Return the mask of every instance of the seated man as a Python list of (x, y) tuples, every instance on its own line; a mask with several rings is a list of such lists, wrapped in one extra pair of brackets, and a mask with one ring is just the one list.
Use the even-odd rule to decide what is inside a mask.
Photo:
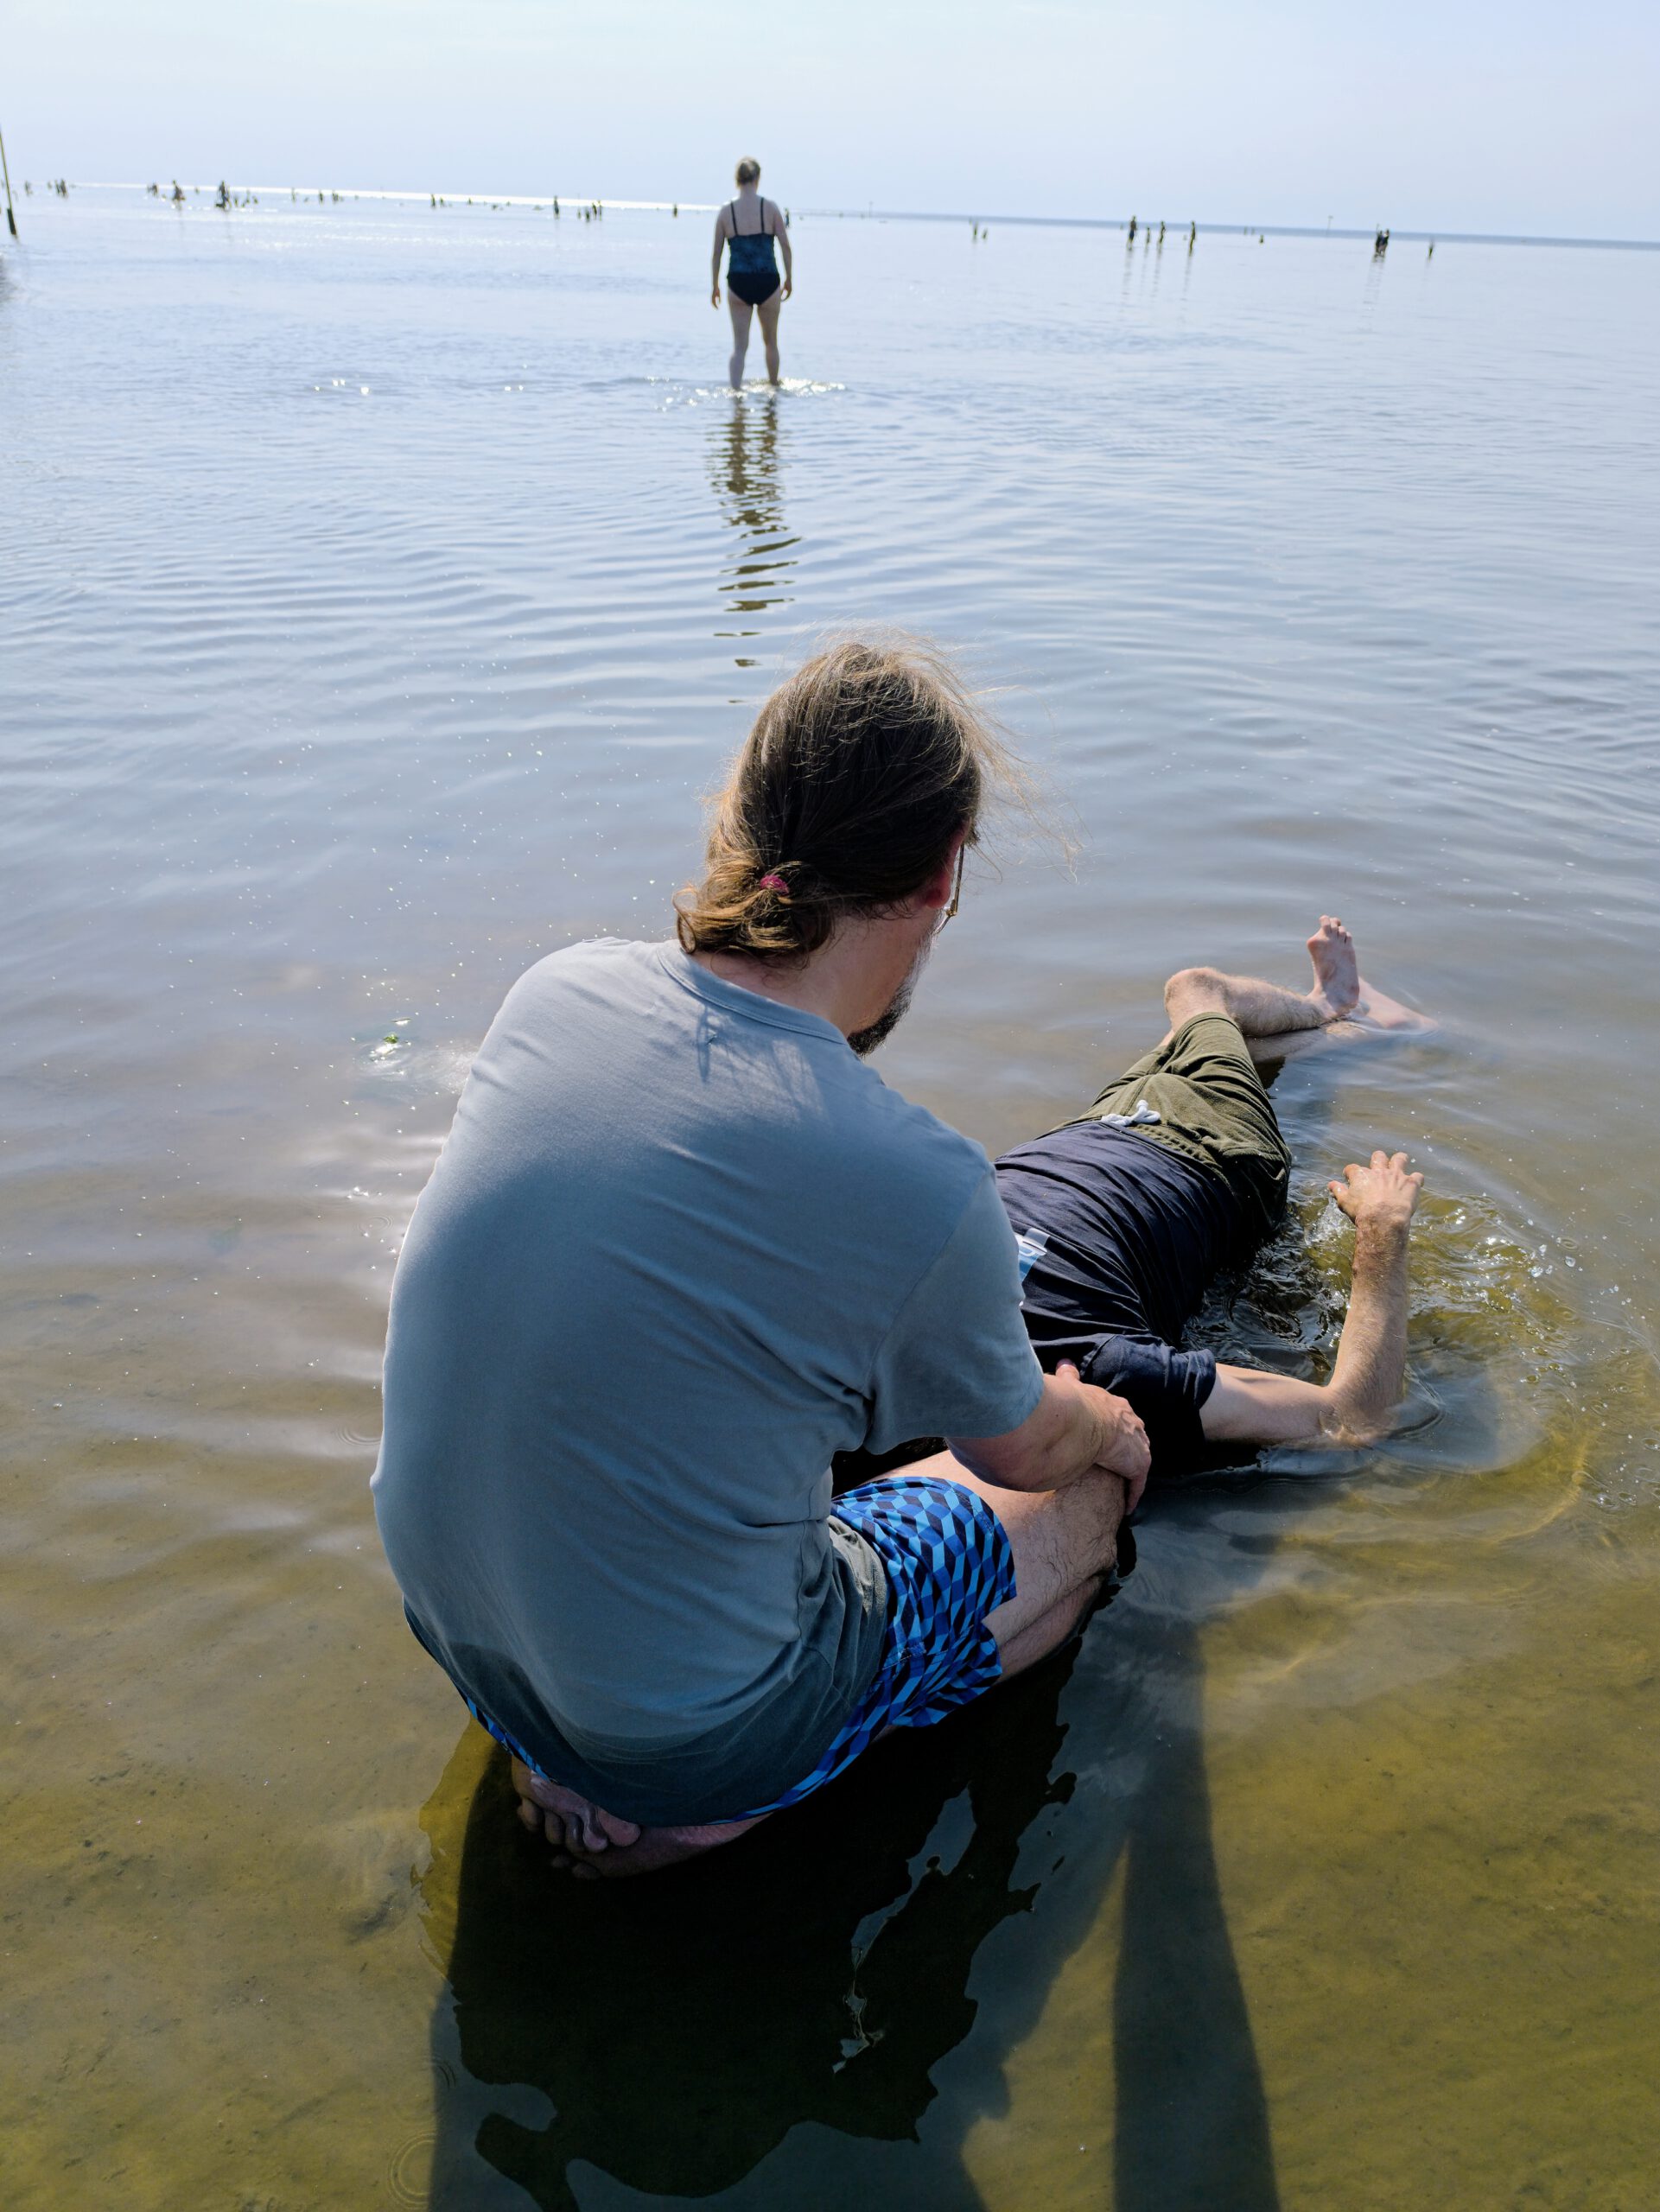
[(1378, 1152), (1329, 1188), (1357, 1227), (1352, 1297), (1333, 1374), (1326, 1385), (1217, 1362), (1210, 1351), (1178, 1350), (1182, 1332), (1218, 1268), (1244, 1258), (1284, 1211), (1289, 1156), (1255, 1063), (1282, 1058), (1313, 1041), (1361, 1029), (1421, 1027), (1419, 1019), (1361, 982), (1350, 932), (1328, 916), (1308, 942), (1315, 977), (1307, 995), (1201, 967), (1178, 972), (1165, 987), (1172, 1033), (1099, 1096), (1090, 1114), (1008, 1153), (995, 1164), (999, 1191), (1019, 1241), (1026, 1327), (1046, 1369), (1070, 1361), (1085, 1379), (1127, 1400), (1145, 1423), (1154, 1474), (1180, 1471), (1208, 1442), (1360, 1441), (1384, 1432), (1404, 1371), (1408, 1228), (1423, 1177), (1406, 1173), (1405, 1154)]
[[(889, 1726), (926, 1725), (1068, 1637), (1113, 1564), (1117, 1526), (1146, 1479), (1149, 1447), (1130, 1407), (1065, 1369), (1045, 1375), (1023, 1325), (1017, 1249), (984, 1151), (885, 1085), (867, 1058), (903, 1014), (936, 933), (957, 910), (964, 857), (989, 798), (1019, 775), (956, 673), (925, 647), (848, 640), (813, 658), (764, 702), (714, 810), (703, 879), (680, 893), (675, 939), (569, 945), (519, 978), (489, 1030), (400, 1255), (391, 1305), (375, 1509), (412, 1631), (480, 1719), (516, 1755), (530, 1816), (630, 1872), (713, 1847), (823, 1784)], [(951, 1445), (939, 1468), (834, 1498), (833, 1460), (936, 1433)]]

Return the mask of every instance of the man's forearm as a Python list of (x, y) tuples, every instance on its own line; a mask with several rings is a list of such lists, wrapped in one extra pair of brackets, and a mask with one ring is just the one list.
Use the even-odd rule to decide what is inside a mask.
[(1341, 1210), (1357, 1226), (1350, 1306), (1330, 1383), (1320, 1387), (1298, 1378), (1220, 1364), (1199, 1418), (1209, 1440), (1310, 1445), (1323, 1438), (1351, 1442), (1370, 1440), (1386, 1433), (1402, 1392), (1405, 1366), (1409, 1224), (1424, 1180), (1421, 1173), (1407, 1171), (1405, 1152), (1390, 1155), (1375, 1150), (1370, 1166), (1352, 1163), (1328, 1187)]
[[(1057, 1489), (1077, 1478), (1092, 1465), (1106, 1442), (1105, 1425), (1095, 1417), (1081, 1394), (1059, 1387), (1053, 1376), (1046, 1376), (1043, 1395), (1027, 1423), (1008, 1439), (948, 1440), (952, 1454), (978, 1477), (1004, 1487), (1034, 1491)], [(1018, 1451), (1007, 1448), (1017, 1435)]]
[(1056, 1410), (1054, 1427), (1032, 1465), (1028, 1480), (1021, 1486), (1034, 1490), (1057, 1490), (1077, 1479), (1097, 1464), (1110, 1448), (1110, 1436), (1107, 1424), (1097, 1416), (1081, 1393), (1064, 1389), (1051, 1376), (1046, 1378), (1046, 1397)]
[(1055, 1374), (1046, 1376), (1036, 1408), (1018, 1429), (985, 1439), (948, 1438), (949, 1447), (964, 1467), (982, 1479), (1005, 1488), (1029, 1491), (1057, 1490), (1097, 1471), (1123, 1478), (1130, 1510), (1138, 1503), (1149, 1468), (1149, 1449), (1142, 1421), (1126, 1401), (1082, 1381), (1074, 1364), (1062, 1361)]
[(1331, 1409), (1324, 1426), (1346, 1436), (1374, 1434), (1387, 1425), (1387, 1417), (1402, 1395), (1405, 1369), (1409, 1229), (1408, 1221), (1364, 1216), (1358, 1221), (1351, 1300), (1327, 1395)]

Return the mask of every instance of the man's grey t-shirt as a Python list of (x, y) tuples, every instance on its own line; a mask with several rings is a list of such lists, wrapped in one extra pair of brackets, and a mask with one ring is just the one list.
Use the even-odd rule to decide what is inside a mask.
[(374, 1484), (380, 1532), (417, 1632), (462, 1689), (544, 1766), (625, 1816), (654, 1821), (729, 1818), (768, 1801), (810, 1770), (874, 1676), (887, 1606), (881, 1565), (857, 1533), (831, 1520), (831, 1455), (926, 1435), (1005, 1433), (1034, 1410), (1042, 1382), (1021, 1319), (1016, 1250), (984, 1152), (885, 1086), (831, 1024), (723, 982), (673, 945), (603, 940), (540, 962), (511, 991), (475, 1061), (446, 1146), (416, 1212), (395, 1278), (385, 1378), (385, 1435)]

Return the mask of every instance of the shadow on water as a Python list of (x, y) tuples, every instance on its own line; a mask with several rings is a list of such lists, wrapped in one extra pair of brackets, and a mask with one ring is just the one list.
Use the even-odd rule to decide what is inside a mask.
[(1162, 1649), (1160, 1739), (1151, 1745), (1126, 1816), (1123, 1936), (1113, 1998), (1115, 2104), (1112, 2203), (1116, 2212), (1274, 2212), (1279, 2203), (1265, 2096), (1244, 1994), (1229, 1935), (1214, 1853), (1201, 1736), (1203, 1674), (1196, 1630), (1172, 1634)]
[[(740, 535), (735, 556), (722, 569), (719, 585), (728, 613), (741, 618), (761, 614), (770, 608), (789, 603), (792, 594), (781, 588), (796, 565), (791, 551), (800, 541), (787, 532), (784, 514), (780, 462), (783, 446), (777, 397), (770, 394), (754, 403), (734, 401), (727, 421), (712, 434), (709, 454), (711, 478), (726, 523)], [(716, 631), (716, 637), (742, 639), (761, 635), (760, 627)], [(754, 658), (739, 655), (735, 664), (745, 668), (755, 665)]]
[[(1200, 1727), (1202, 1666), (1193, 1626), (1144, 1623), (1122, 1601), (1084, 1643), (944, 1725), (885, 1744), (821, 1796), (701, 1864), (636, 1885), (577, 1886), (550, 1875), (541, 1845), (518, 1827), (506, 1764), (469, 1729), (423, 1818), (434, 1853), (423, 1884), (433, 1947), (448, 1962), (448, 1987), (433, 2023), (438, 2120), (429, 2202), (440, 2212), (533, 2202), (545, 2212), (709, 2197), (779, 2211), (876, 2200), (923, 2209), (982, 2206), (962, 2152), (974, 2122), (1007, 2109), (1004, 2062), (1035, 2025), (1055, 1975), (1089, 1936), (1116, 1871), (1123, 1869), (1123, 1925), (1113, 2005), (1116, 2084), (1091, 2091), (1087, 2051), (1078, 2068), (1097, 2153), (1111, 2129), (1115, 2212), (1270, 2212), (1278, 2204), (1263, 2091), (1213, 1859)], [(1063, 1755), (1068, 1736), (1089, 1752), (1083, 1784)]]

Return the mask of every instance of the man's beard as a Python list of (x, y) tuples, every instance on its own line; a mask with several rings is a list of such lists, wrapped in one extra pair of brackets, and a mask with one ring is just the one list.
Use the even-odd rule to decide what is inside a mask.
[(868, 1027), (849, 1034), (848, 1041), (852, 1050), (861, 1058), (868, 1058), (888, 1039), (909, 1008), (914, 991), (932, 951), (932, 938), (924, 943), (901, 985), (881, 1016)]

